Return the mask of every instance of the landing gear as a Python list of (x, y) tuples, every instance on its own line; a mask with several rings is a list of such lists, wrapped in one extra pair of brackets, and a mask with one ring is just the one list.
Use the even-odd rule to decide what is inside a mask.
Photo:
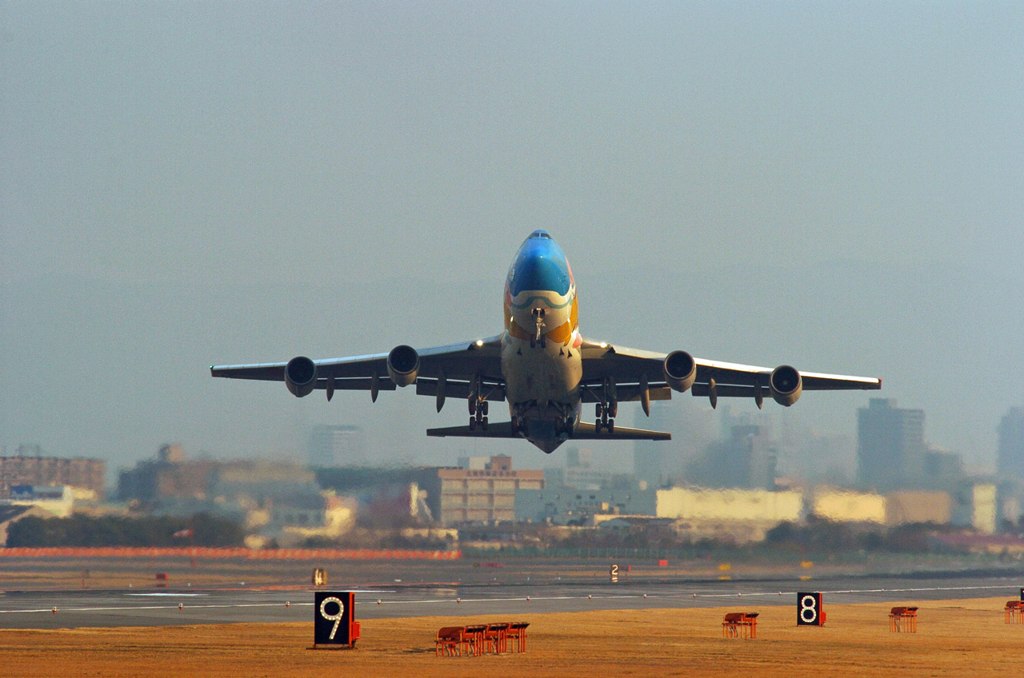
[(540, 307), (532, 308), (531, 314), (534, 320), (536, 327), (534, 336), (531, 337), (530, 344), (531, 349), (536, 347), (539, 344), (541, 348), (546, 348), (546, 336), (543, 332), (545, 325), (544, 321), (546, 310)]
[(595, 411), (597, 418), (595, 425), (595, 429), (599, 434), (603, 429), (610, 434), (614, 432), (614, 418), (617, 414), (617, 401), (614, 381), (610, 378), (606, 378), (601, 392), (602, 402), (598, 402), (595, 407)]
[(469, 426), (471, 430), (475, 430), (478, 425), (485, 432), (488, 427), (488, 421), (487, 416), (489, 408), (487, 401), (474, 396), (469, 399), (469, 412), (471, 416)]
[(482, 395), (481, 380), (479, 373), (474, 379), (472, 390), (468, 399), (468, 408), (470, 416), (469, 428), (472, 432), (479, 426), (481, 430), (486, 431), (488, 427), (488, 421), (487, 416), (489, 408), (486, 395)]

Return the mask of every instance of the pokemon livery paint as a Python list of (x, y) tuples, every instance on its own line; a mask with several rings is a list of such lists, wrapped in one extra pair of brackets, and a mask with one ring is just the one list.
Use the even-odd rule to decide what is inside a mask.
[(520, 246), (507, 276), (504, 297), (504, 333), (501, 338), (501, 369), (506, 382), (506, 397), (509, 404), (513, 432), (518, 432), (546, 452), (551, 452), (569, 437), (579, 422), (581, 412), (580, 383), (582, 378), (581, 339), (578, 327), (578, 307), (576, 287), (571, 268), (561, 247), (543, 229), (532, 233)]

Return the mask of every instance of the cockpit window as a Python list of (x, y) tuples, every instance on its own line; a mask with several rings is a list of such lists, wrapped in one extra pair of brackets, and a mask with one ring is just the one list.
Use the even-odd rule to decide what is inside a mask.
[(537, 230), (530, 234), (529, 238), (540, 238), (551, 239), (551, 237), (546, 231), (542, 230)]

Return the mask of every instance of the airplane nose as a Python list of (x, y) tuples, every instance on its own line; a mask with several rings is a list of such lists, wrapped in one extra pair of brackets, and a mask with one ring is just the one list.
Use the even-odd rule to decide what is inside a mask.
[[(552, 291), (564, 295), (568, 293), (570, 282), (567, 265), (563, 256), (547, 247), (543, 248), (538, 247), (534, 251), (526, 252), (517, 262), (512, 280), (512, 292), (513, 296), (524, 290), (541, 290)], [(543, 241), (547, 244), (552, 241)]]

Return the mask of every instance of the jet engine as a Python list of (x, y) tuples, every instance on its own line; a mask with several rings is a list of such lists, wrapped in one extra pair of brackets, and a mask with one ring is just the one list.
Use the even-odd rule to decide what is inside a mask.
[(297, 397), (304, 397), (314, 390), (316, 383), (316, 365), (309, 357), (300, 356), (294, 358), (288, 362), (285, 368), (285, 382), (289, 391)]
[(799, 398), (802, 393), (802, 381), (799, 371), (788, 365), (778, 367), (772, 371), (769, 381), (769, 386), (773, 399), (780, 404), (787, 407), (793, 405)]
[(668, 354), (664, 361), (663, 368), (665, 379), (672, 389), (681, 392), (687, 391), (695, 381), (696, 375), (696, 364), (692, 356), (686, 352), (680, 350)]
[(399, 345), (392, 349), (388, 355), (387, 364), (388, 373), (392, 381), (400, 388), (415, 383), (420, 365), (419, 356), (415, 349), (406, 345)]

